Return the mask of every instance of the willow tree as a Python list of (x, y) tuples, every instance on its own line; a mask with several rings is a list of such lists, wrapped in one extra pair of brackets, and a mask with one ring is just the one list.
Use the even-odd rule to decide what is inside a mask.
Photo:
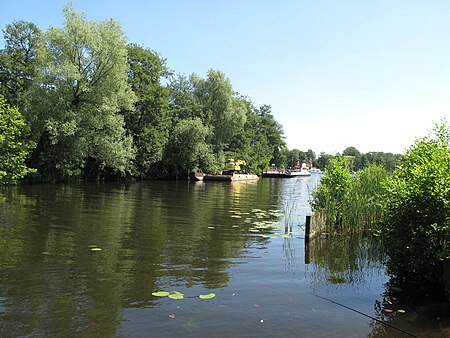
[(127, 76), (128, 70), (126, 40), (121, 27), (117, 22), (111, 19), (99, 22), (87, 20), (84, 14), (78, 14), (69, 3), (63, 10), (65, 20), (62, 28), (51, 28), (44, 34), (44, 43), (39, 55), (41, 63), (40, 75), (33, 88), (30, 107), (27, 116), (31, 123), (38, 146), (33, 158), (33, 162), (44, 176), (63, 178), (77, 177), (83, 174), (90, 177), (97, 177), (107, 175), (124, 175), (130, 172), (134, 155), (131, 137), (126, 135), (123, 117), (119, 112), (125, 109), (132, 110), (135, 97), (129, 86)]
[(210, 136), (209, 141), (216, 152), (225, 151), (230, 144), (234, 136), (241, 132), (246, 120), (246, 112), (245, 107), (241, 101), (236, 98), (230, 80), (221, 71), (215, 70), (209, 70), (207, 78), (203, 79), (194, 74), (190, 77), (194, 88), (194, 95), (200, 104), (200, 110), (199, 114), (204, 123), (212, 128), (212, 133)]
[(199, 117), (183, 119), (177, 122), (172, 132), (166, 151), (165, 161), (168, 168), (171, 172), (177, 174), (181, 173), (183, 174), (189, 171), (198, 169), (206, 171), (212, 171), (219, 169), (214, 167), (215, 159), (211, 146), (206, 141), (211, 132), (210, 128), (204, 124)]

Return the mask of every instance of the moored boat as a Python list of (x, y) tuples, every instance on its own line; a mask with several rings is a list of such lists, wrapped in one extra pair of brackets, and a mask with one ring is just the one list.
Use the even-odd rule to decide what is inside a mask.
[(252, 174), (244, 174), (235, 173), (231, 174), (207, 174), (203, 177), (203, 181), (228, 181), (232, 182), (236, 181), (257, 180), (260, 178), (256, 175)]
[(246, 161), (240, 160), (234, 161), (234, 159), (228, 159), (225, 165), (225, 169), (223, 170), (221, 174), (207, 174), (203, 176), (203, 181), (227, 181), (231, 182), (238, 181), (257, 180), (260, 178), (254, 174), (244, 173), (242, 168), (246, 166)]

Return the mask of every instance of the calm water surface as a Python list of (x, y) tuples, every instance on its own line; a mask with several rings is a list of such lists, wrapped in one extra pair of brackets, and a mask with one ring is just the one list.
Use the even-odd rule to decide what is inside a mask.
[[(303, 229), (305, 217), (309, 212), (308, 196), (317, 181), (317, 176), (306, 178), (280, 179), (261, 179), (257, 182), (222, 183), (218, 182), (195, 183), (183, 181), (128, 183), (86, 183), (75, 185), (41, 185), (7, 188), (0, 191), (0, 337), (404, 337), (408, 335), (369, 317), (380, 320), (420, 337), (450, 337), (450, 325), (447, 304), (430, 304), (412, 307), (396, 303), (396, 298), (385, 293), (385, 283), (389, 280), (385, 273), (382, 252), (378, 241), (343, 238), (334, 239), (320, 238), (305, 244)], [(181, 292), (185, 297), (179, 300), (151, 295), (156, 291)], [(201, 300), (198, 295), (215, 293), (215, 299)]]

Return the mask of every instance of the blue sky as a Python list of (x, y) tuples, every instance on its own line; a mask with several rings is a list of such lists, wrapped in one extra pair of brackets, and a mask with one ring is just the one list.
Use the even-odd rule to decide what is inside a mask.
[[(187, 74), (196, 73), (204, 77), (211, 68), (222, 70), (232, 82), (235, 91), (247, 96), (257, 105), (270, 104), (275, 117), (284, 127), (288, 148), (335, 154), (352, 145), (362, 152), (377, 151), (401, 153), (414, 142), (415, 137), (425, 136), (434, 124), (450, 114), (450, 0), (417, 1), (413, 0), (313, 0), (224, 0), (220, 1), (180, 0), (89, 0), (73, 0), (75, 9), (86, 14), (91, 21), (113, 18), (121, 23), (128, 40), (155, 51), (168, 60), (166, 64), (176, 72)], [(2, 29), (14, 20), (32, 21), (44, 30), (51, 26), (62, 26), (62, 7), (68, 2), (57, 0), (0, 0), (0, 25)]]

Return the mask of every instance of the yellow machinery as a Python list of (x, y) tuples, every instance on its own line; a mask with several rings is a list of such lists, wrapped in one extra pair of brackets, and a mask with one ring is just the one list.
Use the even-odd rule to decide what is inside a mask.
[(225, 168), (224, 169), (223, 174), (227, 175), (228, 174), (230, 175), (236, 173), (242, 173), (242, 171), (246, 165), (246, 161), (242, 160), (227, 159), (225, 164)]

